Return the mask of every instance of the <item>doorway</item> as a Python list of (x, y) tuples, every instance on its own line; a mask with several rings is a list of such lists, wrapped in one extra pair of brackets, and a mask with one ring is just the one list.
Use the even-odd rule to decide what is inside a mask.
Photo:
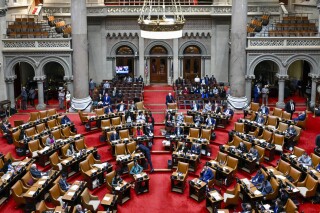
[(150, 56), (151, 54), (150, 61), (150, 67), (149, 71), (150, 75), (150, 83), (167, 83), (167, 69), (168, 64), (167, 57), (167, 50), (162, 46), (154, 46), (150, 51)]

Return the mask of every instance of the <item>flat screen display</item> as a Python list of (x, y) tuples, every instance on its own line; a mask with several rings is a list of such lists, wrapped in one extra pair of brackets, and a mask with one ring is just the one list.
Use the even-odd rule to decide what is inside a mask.
[(129, 67), (127, 66), (116, 66), (116, 73), (119, 74), (128, 74), (129, 72)]

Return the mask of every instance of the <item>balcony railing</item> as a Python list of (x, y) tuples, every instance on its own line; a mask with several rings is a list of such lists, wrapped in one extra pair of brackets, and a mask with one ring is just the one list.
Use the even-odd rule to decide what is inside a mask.
[(69, 38), (54, 38), (50, 39), (46, 38), (39, 39), (4, 39), (2, 40), (3, 44), (3, 52), (10, 52), (19, 50), (19, 52), (24, 51), (32, 52), (33, 51), (38, 51), (36, 52), (43, 51), (72, 51), (71, 43), (71, 39)]

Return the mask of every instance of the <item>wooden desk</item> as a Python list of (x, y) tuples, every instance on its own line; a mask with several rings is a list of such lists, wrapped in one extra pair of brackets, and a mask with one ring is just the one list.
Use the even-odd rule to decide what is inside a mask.
[(118, 197), (117, 195), (107, 194), (106, 194), (103, 199), (102, 198), (101, 204), (104, 208), (105, 211), (108, 211), (117, 212), (117, 201)]
[(104, 183), (105, 183), (106, 179), (104, 177), (105, 172), (107, 173), (112, 171), (112, 165), (108, 163), (103, 163), (101, 164), (93, 164), (93, 168), (84, 173), (86, 174), (86, 175), (84, 179), (86, 180), (88, 184), (88, 188), (91, 190), (95, 189), (98, 185), (96, 186), (93, 185), (93, 181), (97, 180), (99, 181), (99, 187), (100, 186)]
[(122, 181), (122, 182), (119, 186), (115, 187), (114, 186), (114, 191), (118, 197), (117, 202), (118, 203), (121, 205), (122, 205), (126, 202), (131, 199), (130, 186), (131, 185), (126, 182), (127, 181)]
[(183, 193), (185, 188), (186, 176), (186, 175), (181, 173), (173, 172), (171, 176), (171, 191), (177, 192), (179, 193)]
[(139, 194), (145, 193), (149, 192), (149, 181), (150, 179), (148, 175), (144, 172), (143, 172), (140, 174), (133, 175), (133, 176), (135, 180), (135, 186), (134, 188), (136, 193)]
[[(223, 198), (218, 191), (215, 190), (208, 192), (206, 196), (206, 206), (207, 210), (211, 213), (215, 213), (215, 209), (216, 210), (220, 208), (221, 208), (221, 204), (223, 200)], [(225, 212), (224, 209), (223, 212)], [(219, 209), (218, 212), (220, 211)], [(228, 210), (227, 212), (229, 212)]]
[[(127, 164), (135, 160), (139, 161), (145, 161), (145, 157), (143, 153), (141, 152), (137, 152), (139, 153), (135, 153), (126, 155), (117, 155), (116, 160), (117, 163), (121, 169), (123, 173), (127, 173)], [(141, 165), (146, 165), (144, 164), (146, 163), (142, 162)]]
[(203, 181), (202, 181), (198, 178), (194, 178), (193, 180), (189, 181), (189, 197), (193, 198), (194, 199), (199, 202), (200, 202), (205, 199), (206, 192), (206, 188), (207, 184)]
[(70, 212), (71, 207), (69, 205), (67, 208), (67, 212), (63, 206), (56, 206), (54, 210), (54, 213), (57, 213)]
[(242, 200), (245, 200), (250, 202), (253, 207), (255, 203), (256, 202), (261, 202), (264, 196), (247, 178), (239, 180), (241, 181), (240, 188), (241, 188)]
[(173, 168), (177, 168), (178, 164), (179, 161), (189, 163), (189, 171), (194, 172), (196, 172), (199, 162), (199, 155), (190, 153), (188, 151), (186, 154), (181, 151), (175, 152), (175, 150), (172, 154), (172, 166)]
[(76, 204), (79, 204), (81, 201), (80, 196), (81, 194), (84, 190), (87, 184), (86, 182), (82, 181), (75, 181), (65, 194), (63, 195), (62, 200), (67, 203), (68, 206), (71, 206), (71, 213)]
[(210, 167), (216, 171), (216, 175), (215, 179), (218, 180), (223, 184), (227, 186), (229, 186), (232, 182), (234, 178), (233, 177), (233, 168), (230, 167), (225, 165), (222, 165), (218, 162), (214, 160), (210, 160), (208, 163)]

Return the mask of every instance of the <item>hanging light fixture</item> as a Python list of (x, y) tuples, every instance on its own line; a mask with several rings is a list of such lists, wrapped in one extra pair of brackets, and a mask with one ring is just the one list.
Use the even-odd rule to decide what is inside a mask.
[[(141, 37), (151, 39), (171, 39), (178, 38), (182, 37), (182, 30), (185, 23), (185, 19), (183, 15), (181, 7), (180, 0), (145, 0), (138, 20), (138, 24), (140, 25), (141, 33)], [(169, 7), (170, 14), (166, 13), (166, 6), (165, 2), (169, 2), (173, 6)]]

